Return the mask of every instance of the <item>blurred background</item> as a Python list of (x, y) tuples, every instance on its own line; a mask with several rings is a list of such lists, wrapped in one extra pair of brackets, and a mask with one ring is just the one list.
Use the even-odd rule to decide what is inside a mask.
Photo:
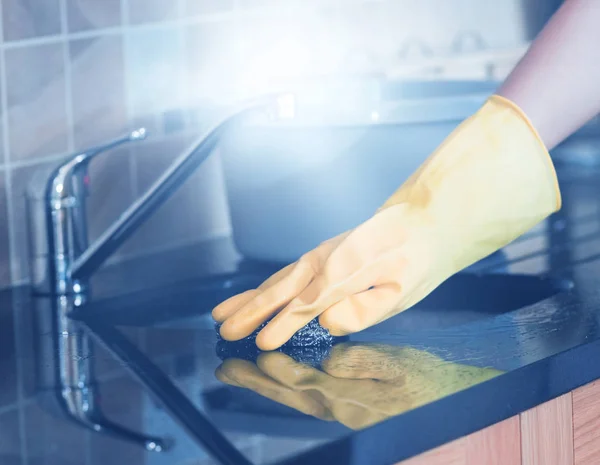
[[(0, 287), (28, 282), (28, 266), (24, 192), (34, 173), (73, 152), (105, 142), (140, 124), (148, 128), (149, 140), (116, 150), (91, 164), (90, 226), (92, 239), (112, 222), (212, 120), (224, 105), (258, 93), (317, 80), (335, 82), (371, 82), (379, 79), (433, 81), (468, 80), (496, 82), (502, 80), (522, 55), (532, 39), (561, 2), (553, 0), (115, 0), (1, 0), (0, 88), (1, 124), (0, 154)], [(221, 158), (214, 155), (111, 260), (120, 260), (230, 234), (232, 226)]]

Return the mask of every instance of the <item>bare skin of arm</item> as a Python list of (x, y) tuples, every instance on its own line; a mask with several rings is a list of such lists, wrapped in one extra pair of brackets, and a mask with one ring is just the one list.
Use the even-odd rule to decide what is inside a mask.
[(549, 151), (600, 112), (600, 52), (597, 47), (600, 42), (600, 0), (566, 0), (537, 37), (527, 52), (496, 93), (515, 102), (528, 116), (539, 133)]

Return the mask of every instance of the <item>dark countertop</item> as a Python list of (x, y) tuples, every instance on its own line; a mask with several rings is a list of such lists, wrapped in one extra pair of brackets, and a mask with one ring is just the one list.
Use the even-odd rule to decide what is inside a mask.
[[(563, 210), (501, 251), (449, 280), (419, 306), (368, 330), (349, 337), (332, 348), (292, 349), (260, 354), (252, 348), (218, 344), (209, 310), (226, 297), (255, 286), (280, 266), (241, 261), (228, 238), (106, 269), (93, 281), (94, 297), (76, 310), (70, 299), (34, 298), (26, 287), (0, 293), (0, 464), (140, 464), (279, 463), (392, 464), (510, 417), (600, 377), (600, 171), (566, 168), (560, 170)], [(145, 434), (155, 438), (147, 447), (170, 446), (165, 452), (144, 451)], [(58, 309), (74, 310), (74, 320), (57, 320)]]

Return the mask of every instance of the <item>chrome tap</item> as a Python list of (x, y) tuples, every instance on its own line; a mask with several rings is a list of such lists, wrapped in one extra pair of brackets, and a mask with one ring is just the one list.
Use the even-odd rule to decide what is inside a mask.
[(142, 195), (92, 244), (88, 246), (86, 202), (88, 164), (100, 154), (125, 143), (145, 139), (146, 129), (140, 128), (115, 141), (71, 156), (63, 163), (49, 172), (38, 173), (28, 189), (27, 200), (30, 242), (32, 287), (35, 294), (50, 295), (85, 294), (89, 285), (89, 278), (119, 246), (135, 232), (139, 226), (183, 184), (213, 151), (223, 133), (251, 111), (265, 109), (272, 118), (281, 108), (282, 100), (272, 96), (267, 96), (249, 102), (234, 109), (194, 142), (189, 149), (176, 159), (146, 192)]

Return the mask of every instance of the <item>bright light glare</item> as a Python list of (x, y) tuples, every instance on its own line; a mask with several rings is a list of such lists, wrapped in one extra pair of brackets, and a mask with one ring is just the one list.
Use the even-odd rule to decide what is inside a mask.
[(278, 106), (277, 111), (277, 117), (281, 119), (294, 119), (296, 111), (295, 108), (295, 103), (296, 97), (292, 94), (284, 94), (278, 98), (277, 102)]
[(263, 52), (258, 52), (256, 57), (242, 75), (239, 83), (241, 95), (255, 95), (274, 91), (275, 82), (287, 78), (295, 78), (307, 74), (309, 70), (310, 62), (310, 53), (308, 49), (300, 44), (289, 41), (284, 41), (275, 45), (270, 49)]

